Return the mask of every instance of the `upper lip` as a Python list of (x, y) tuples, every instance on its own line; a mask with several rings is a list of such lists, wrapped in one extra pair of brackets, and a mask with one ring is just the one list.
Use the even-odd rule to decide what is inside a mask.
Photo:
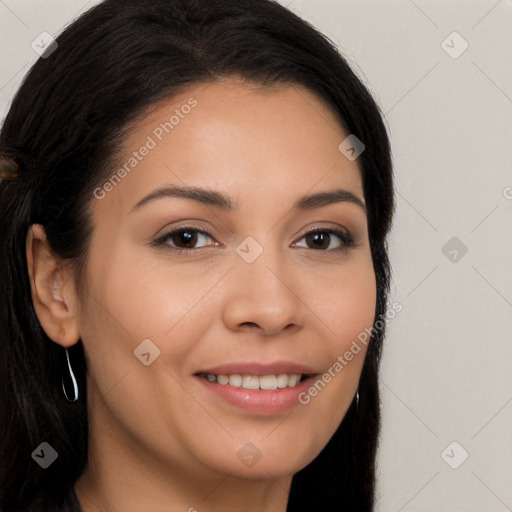
[(201, 370), (198, 373), (212, 374), (217, 375), (230, 375), (235, 374), (259, 376), (269, 375), (292, 374), (315, 374), (317, 373), (311, 366), (299, 363), (286, 361), (277, 361), (272, 363), (254, 362), (232, 362)]

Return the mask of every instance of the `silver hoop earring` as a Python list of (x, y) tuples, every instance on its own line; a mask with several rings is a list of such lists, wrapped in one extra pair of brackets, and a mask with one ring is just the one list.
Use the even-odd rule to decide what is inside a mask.
[(359, 391), (357, 388), (356, 397), (356, 411), (358, 410), (359, 404)]
[(69, 401), (67, 402), (73, 403), (77, 401), (79, 396), (78, 388), (77, 383), (75, 376), (71, 367), (68, 350), (69, 349), (65, 348), (68, 367), (70, 376), (73, 384), (74, 394), (74, 398), (72, 401), (68, 396), (65, 388), (64, 381), (64, 376), (62, 379), (62, 387), (64, 394), (65, 398)]

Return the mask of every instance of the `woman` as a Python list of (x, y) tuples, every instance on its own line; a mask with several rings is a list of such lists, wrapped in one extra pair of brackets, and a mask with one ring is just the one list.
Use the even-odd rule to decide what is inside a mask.
[(88, 511), (107, 510), (266, 510), (373, 510), (375, 462), (380, 424), (378, 376), (389, 280), (386, 240), (391, 224), (394, 201), (389, 143), (379, 110), (364, 86), (328, 40), (281, 5), (267, 0), (108, 0), (91, 9), (64, 31), (28, 74), (9, 111), (0, 136), (1, 286), (1, 510)]

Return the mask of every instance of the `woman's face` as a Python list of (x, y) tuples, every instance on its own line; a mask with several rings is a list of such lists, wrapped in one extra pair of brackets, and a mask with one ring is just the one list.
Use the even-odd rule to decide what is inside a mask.
[[(87, 355), (91, 464), (96, 458), (115, 457), (121, 474), (126, 460), (162, 468), (181, 477), (226, 474), (256, 480), (293, 474), (313, 460), (334, 433), (355, 395), (367, 347), (360, 342), (350, 361), (344, 356), (360, 333), (374, 324), (376, 285), (368, 237), (362, 183), (358, 163), (346, 157), (337, 147), (346, 137), (332, 111), (314, 95), (301, 87), (262, 88), (232, 79), (193, 87), (156, 108), (132, 130), (124, 145), (118, 173), (92, 197), (93, 232), (81, 297), (79, 331)], [(330, 376), (311, 393), (307, 392), (330, 368)], [(295, 373), (309, 377), (297, 385)]]

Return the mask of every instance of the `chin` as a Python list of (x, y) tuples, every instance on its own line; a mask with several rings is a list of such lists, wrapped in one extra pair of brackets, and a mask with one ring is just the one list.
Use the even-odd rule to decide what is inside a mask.
[(279, 449), (278, 445), (260, 449), (253, 443), (247, 442), (233, 452), (229, 449), (230, 456), (226, 457), (226, 453), (220, 458), (215, 458), (214, 454), (208, 464), (222, 473), (227, 473), (234, 477), (252, 480), (267, 480), (271, 478), (284, 478), (292, 476), (310, 463), (320, 452), (324, 445), (319, 447), (308, 446), (298, 447), (296, 442), (285, 449)]

